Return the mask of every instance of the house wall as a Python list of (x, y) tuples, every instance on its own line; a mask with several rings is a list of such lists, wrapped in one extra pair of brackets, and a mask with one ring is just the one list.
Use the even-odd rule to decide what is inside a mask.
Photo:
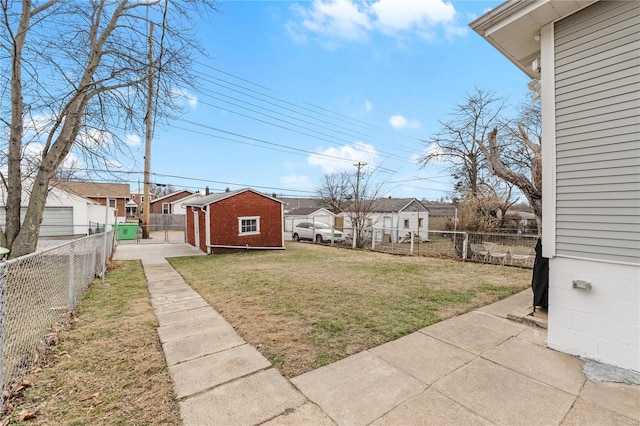
[[(550, 278), (548, 322), (548, 346), (554, 349), (622, 367), (640, 371), (640, 295), (640, 267), (632, 265), (625, 265), (557, 257), (550, 260)], [(592, 290), (586, 291), (572, 288), (572, 280), (583, 280), (592, 284)]]
[[(638, 21), (640, 2), (598, 2), (556, 23), (542, 28), (541, 43), (543, 122), (543, 255), (550, 258), (548, 347), (640, 372), (640, 225), (638, 209), (640, 197), (640, 118), (637, 105), (640, 98), (639, 51), (640, 41), (638, 25), (629, 25), (629, 17)], [(591, 283), (592, 289), (588, 291), (572, 288), (575, 280)]]
[[(126, 199), (122, 198), (115, 198), (116, 204), (116, 214), (118, 222), (126, 222)], [(106, 197), (87, 197), (99, 203), (104, 206), (106, 206)], [(113, 197), (109, 197), (109, 200), (115, 199)]]
[[(215, 246), (283, 248), (283, 228), (282, 205), (278, 202), (250, 191), (246, 191), (226, 199), (221, 200), (208, 206), (209, 228), (210, 237), (209, 244)], [(239, 235), (238, 217), (252, 217), (254, 216), (260, 217), (260, 233), (253, 235)]]
[[(207, 248), (206, 233), (206, 217), (204, 212), (199, 208), (188, 207), (186, 215), (186, 241), (191, 245), (199, 248), (203, 251), (208, 252)], [(196, 242), (196, 229), (195, 225), (197, 219), (198, 225), (198, 233), (199, 238)]]
[(192, 194), (187, 191), (181, 191), (172, 195), (164, 197), (159, 198), (151, 201), (150, 206), (150, 213), (163, 214), (163, 204), (168, 203), (170, 208), (169, 214), (176, 213), (184, 213), (184, 208), (182, 212), (174, 212), (173, 209), (174, 207), (172, 203), (178, 200), (180, 200)]
[(640, 264), (640, 154), (640, 2), (609, 2), (601, 1), (556, 23), (555, 28), (555, 66), (556, 180), (556, 251), (557, 255)]

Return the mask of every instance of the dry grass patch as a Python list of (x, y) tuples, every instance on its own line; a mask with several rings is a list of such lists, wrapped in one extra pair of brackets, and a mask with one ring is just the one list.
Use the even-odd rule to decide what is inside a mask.
[(287, 251), (251, 252), (203, 257), (169, 259), (171, 263), (194, 288), (231, 323), (246, 340), (257, 348), (286, 376), (293, 377), (358, 352), (400, 337), (441, 320), (498, 300), (527, 288), (531, 280), (531, 271), (501, 266), (464, 263), (443, 259), (416, 257), (401, 257), (379, 253), (346, 250), (303, 243), (287, 243)]
[(33, 385), (26, 393), (22, 402), (15, 410), (12, 420), (17, 422), (20, 414), (31, 413), (36, 416), (28, 424), (41, 425), (80, 425), (111, 424), (115, 425), (180, 424), (180, 419), (164, 357), (156, 332), (157, 322), (151, 306), (145, 278), (140, 263), (135, 261), (114, 262), (115, 267), (106, 277), (107, 286), (102, 287), (99, 281), (94, 282), (85, 294), (78, 306), (73, 327), (60, 335), (60, 342), (48, 356), (44, 366), (35, 370), (27, 379)]

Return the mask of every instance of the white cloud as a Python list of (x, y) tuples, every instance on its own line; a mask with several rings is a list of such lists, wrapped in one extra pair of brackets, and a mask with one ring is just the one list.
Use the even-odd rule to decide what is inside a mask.
[[(323, 174), (328, 174), (353, 168), (353, 164), (359, 162), (365, 162), (370, 169), (374, 166), (379, 155), (374, 146), (363, 142), (356, 142), (352, 145), (346, 145), (339, 147), (331, 147), (317, 152), (317, 154), (311, 154), (307, 159), (308, 164), (312, 166), (320, 166)], [(343, 158), (345, 161), (338, 160)]]
[(406, 118), (404, 116), (400, 115), (394, 115), (389, 118), (389, 122), (391, 126), (397, 129), (403, 128), (407, 126), (408, 122)]
[(142, 140), (140, 136), (133, 134), (127, 134), (126, 137), (126, 143), (131, 146), (139, 146), (142, 144)]
[(402, 115), (394, 115), (389, 118), (390, 125), (396, 129), (401, 129), (407, 127), (413, 129), (421, 129), (421, 122), (417, 120), (413, 120), (409, 121)]
[(373, 107), (370, 101), (366, 100), (368, 101), (365, 101), (365, 110), (366, 112), (370, 112), (371, 111)]
[(371, 28), (371, 24), (370, 19), (366, 11), (360, 9), (358, 3), (347, 0), (330, 1), (316, 0), (311, 5), (309, 9), (298, 8), (298, 12), (302, 12), (303, 19), (301, 25), (309, 31), (332, 37), (340, 38), (350, 40), (362, 40), (367, 38), (367, 33)]
[(367, 41), (373, 32), (379, 32), (387, 35), (398, 36), (412, 32), (427, 40), (437, 39), (439, 33), (443, 33), (444, 37), (448, 39), (466, 34), (467, 27), (458, 23), (461, 18), (452, 3), (442, 0), (378, 0), (370, 3), (353, 0), (315, 0), (308, 6), (297, 4), (292, 8), (300, 22), (290, 21), (284, 27), (296, 43), (306, 43), (310, 35), (314, 34), (320, 37), (320, 43), (329, 47), (334, 47), (336, 43), (330, 43), (326, 40)]
[(292, 175), (284, 176), (280, 177), (280, 183), (286, 186), (291, 187), (298, 187), (296, 188), (305, 187), (310, 187), (310, 182), (308, 177), (304, 175), (300, 175), (290, 174)]
[(443, 149), (436, 142), (432, 142), (429, 146), (425, 148), (421, 154), (416, 154), (412, 155), (412, 161), (418, 164), (422, 158), (424, 158), (428, 156), (432, 156), (432, 159), (439, 162), (444, 162), (450, 160)]
[(451, 3), (444, 2), (440, 0), (381, 0), (372, 4), (371, 9), (377, 18), (376, 23), (385, 31), (405, 31), (415, 28), (422, 28), (426, 26), (440, 24), (452, 21), (456, 15), (455, 9)]
[(196, 109), (198, 104), (198, 100), (197, 96), (191, 93), (185, 88), (175, 87), (172, 91), (172, 95), (176, 98), (179, 104), (185, 104), (189, 105), (192, 109)]

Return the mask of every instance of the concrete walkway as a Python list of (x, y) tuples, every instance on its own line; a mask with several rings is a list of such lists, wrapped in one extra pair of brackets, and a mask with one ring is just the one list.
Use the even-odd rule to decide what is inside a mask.
[(203, 253), (187, 245), (118, 245), (114, 259), (142, 259), (152, 301), (159, 323), (158, 331), (185, 425), (336, 425), (503, 424), (549, 425), (556, 424), (640, 424), (640, 386), (615, 383), (595, 383), (584, 377), (582, 360), (546, 348), (546, 330), (506, 320), (511, 312), (520, 312), (530, 304), (531, 296), (527, 291), (461, 316), (438, 323), (399, 339), (294, 378), (288, 381), (254, 348), (246, 343), (225, 320), (186, 284), (164, 258)]

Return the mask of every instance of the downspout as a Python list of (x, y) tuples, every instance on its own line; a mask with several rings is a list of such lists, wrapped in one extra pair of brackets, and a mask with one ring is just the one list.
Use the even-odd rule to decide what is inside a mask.
[(284, 210), (284, 204), (280, 202), (281, 212), (281, 245), (284, 249), (285, 245), (285, 241), (284, 234), (285, 227)]
[(210, 214), (210, 210), (209, 208), (203, 209), (207, 206), (203, 206), (201, 209), (205, 214), (205, 244), (207, 247), (207, 254), (211, 254), (211, 252), (209, 248), (210, 246)]

